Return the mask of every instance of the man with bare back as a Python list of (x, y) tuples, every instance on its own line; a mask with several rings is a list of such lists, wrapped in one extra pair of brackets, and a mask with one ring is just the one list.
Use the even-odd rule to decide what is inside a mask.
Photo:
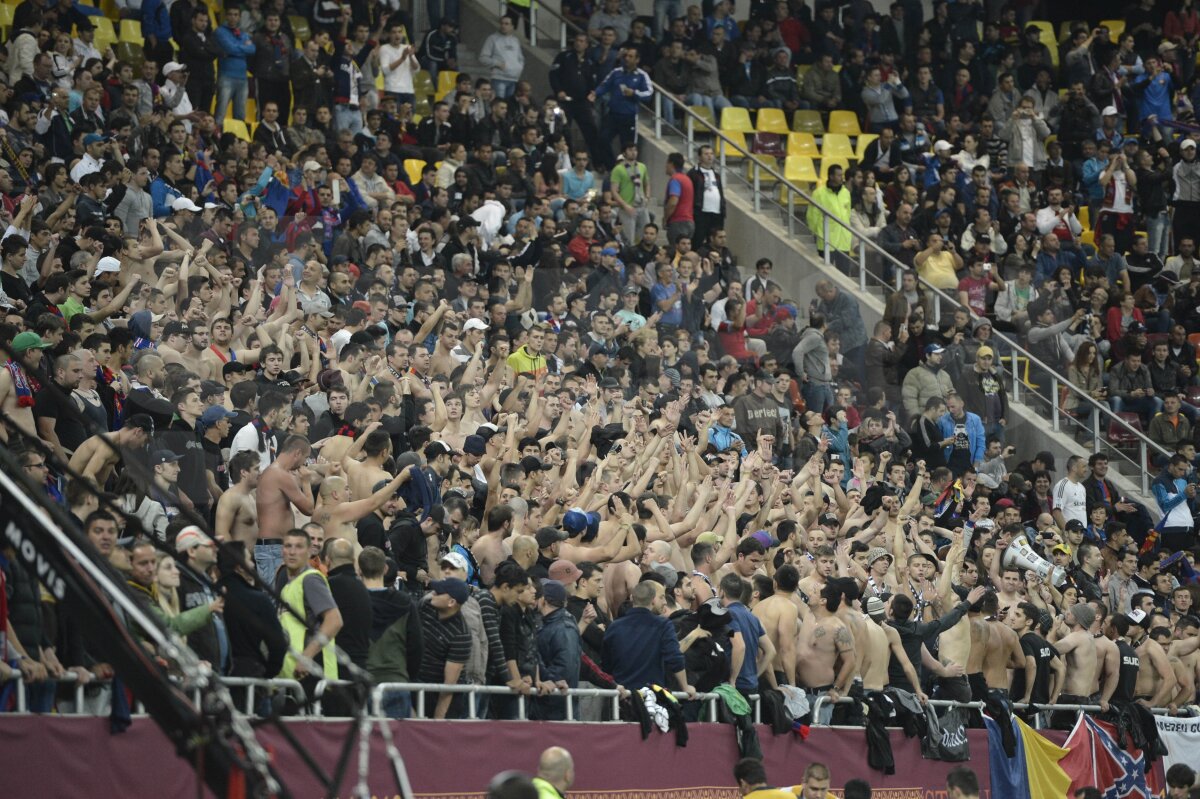
[(869, 597), (866, 602), (866, 618), (864, 626), (867, 641), (862, 674), (864, 691), (880, 691), (889, 685), (889, 665), (892, 660), (902, 669), (910, 684), (916, 687), (915, 694), (922, 702), (928, 699), (921, 689), (918, 675), (903, 648), (899, 634), (896, 629), (885, 623), (886, 607), (878, 597)]
[(260, 480), (260, 461), (258, 453), (243, 450), (230, 460), (228, 471), (231, 487), (222, 494), (217, 504), (214, 529), (217, 540), (221, 542), (236, 541), (242, 542), (248, 551), (253, 551), (260, 532), (258, 522), (258, 508), (255, 492)]
[(486, 531), (478, 537), (472, 546), (471, 551), (480, 569), (480, 579), (483, 585), (492, 586), (496, 566), (507, 558), (504, 542), (512, 533), (514, 515), (511, 507), (506, 504), (499, 504), (489, 509), (485, 518)]
[[(787, 563), (778, 569), (774, 576), (775, 593), (757, 604), (753, 610), (753, 615), (758, 618), (774, 646), (776, 655), (771, 665), (778, 683), (796, 686), (796, 652), (800, 618), (795, 594), (799, 579), (798, 569)], [(805, 607), (805, 617), (809, 613)]]
[[(1095, 621), (1095, 612), (1089, 605), (1081, 603), (1070, 607), (1051, 632), (1050, 641), (1066, 661), (1066, 673), (1063, 688), (1057, 700), (1062, 704), (1092, 704), (1097, 691), (1100, 662), (1097, 651), (1096, 642), (1090, 630)], [(1071, 710), (1052, 714), (1051, 727), (1055, 729), (1072, 729), (1075, 723), (1077, 711)], [(1102, 706), (1107, 712), (1107, 697), (1102, 702)]]
[(987, 649), (982, 666), (985, 692), (981, 698), (985, 699), (989, 690), (1001, 691), (1007, 699), (1011, 684), (1009, 669), (1024, 669), (1026, 680), (1031, 682), (1036, 676), (1036, 669), (1027, 667), (1019, 635), (996, 617), (999, 611), (999, 601), (996, 593), (989, 593), (980, 601), (981, 613), (989, 631)]
[(327, 540), (337, 538), (350, 541), (358, 549), (358, 537), (357, 524), (359, 520), (382, 507), (412, 475), (412, 469), (418, 467), (408, 467), (363, 499), (355, 500), (346, 478), (341, 475), (326, 476), (322, 482), (319, 492), (320, 501), (312, 515), (312, 523), (319, 524), (325, 531)]
[(73, 453), (68, 465), (72, 472), (92, 480), (98, 487), (104, 487), (125, 450), (142, 450), (154, 433), (153, 418), (146, 414), (133, 414), (125, 419), (119, 431), (94, 435), (84, 441)]
[(846, 694), (855, 675), (856, 663), (854, 636), (837, 613), (844, 599), (839, 577), (828, 582), (820, 596), (810, 598), (811, 615), (801, 625), (798, 653), (797, 677), (801, 685), (806, 687), (813, 701), (822, 696), (828, 699), (815, 722), (829, 725), (836, 701)]
[(256, 494), (256, 504), (259, 530), (254, 549), (255, 561), (261, 578), (271, 585), (283, 561), (283, 538), (285, 533), (296, 526), (295, 511), (309, 517), (314, 512), (314, 498), (312, 492), (313, 472), (304, 466), (311, 452), (311, 446), (303, 436), (293, 435), (286, 438), (273, 463), (261, 473)]
[[(366, 497), (373, 493), (372, 488), (381, 481), (390, 481), (393, 475), (384, 468), (384, 464), (391, 455), (391, 438), (385, 430), (380, 430), (380, 422), (371, 422), (341, 458), (342, 469), (354, 496)], [(365, 456), (361, 461), (356, 459), (360, 453)]]

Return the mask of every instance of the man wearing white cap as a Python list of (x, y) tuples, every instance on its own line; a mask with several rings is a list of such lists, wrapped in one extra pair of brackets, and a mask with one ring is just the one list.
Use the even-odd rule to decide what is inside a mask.
[(1096, 139), (1108, 141), (1115, 153), (1123, 145), (1124, 137), (1120, 131), (1120, 116), (1116, 106), (1110, 105), (1104, 108), (1101, 113), (1101, 127), (1096, 133)]
[(1174, 215), (1172, 220), (1174, 239), (1178, 243), (1185, 235), (1194, 233), (1200, 223), (1200, 161), (1197, 157), (1198, 150), (1195, 139), (1188, 137), (1180, 141), (1179, 152), (1180, 159), (1173, 167), (1172, 174), (1175, 190), (1173, 196)]
[(191, 132), (191, 116), (194, 112), (194, 108), (185, 86), (189, 76), (188, 67), (176, 61), (169, 61), (164, 66), (162, 70), (165, 80), (164, 84), (160, 87), (160, 95), (163, 100), (165, 108), (171, 112), (175, 118), (182, 119), (187, 130)]
[(463, 324), (460, 342), (451, 352), (451, 356), (461, 363), (469, 362), (477, 347), (484, 339), (490, 326), (480, 319), (470, 318)]

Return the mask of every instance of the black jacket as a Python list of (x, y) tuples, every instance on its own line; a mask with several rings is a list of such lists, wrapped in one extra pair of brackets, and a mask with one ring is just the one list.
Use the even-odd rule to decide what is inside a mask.
[(275, 606), (267, 593), (253, 586), (239, 575), (227, 575), (218, 582), (225, 599), (225, 623), (230, 646), (231, 661), (230, 676), (261, 678), (273, 678), (280, 672), (288, 646), (288, 641), (280, 624)]
[[(188, 646), (202, 659), (212, 664), (214, 669), (220, 673), (224, 673), (229, 665), (221, 660), (221, 637), (227, 637), (223, 618), (215, 615), (202, 627), (187, 636)], [(208, 581), (202, 581), (187, 569), (181, 567), (178, 594), (181, 612), (208, 605), (217, 598)]]
[(372, 605), (370, 593), (355, 572), (355, 566), (351, 563), (332, 568), (327, 575), (331, 594), (342, 616), (343, 625), (337, 634), (337, 643), (346, 653), (356, 666), (366, 669), (368, 652), (371, 641), (372, 619)]
[[(699, 215), (703, 207), (703, 198), (706, 187), (704, 174), (699, 168), (695, 168), (687, 173), (693, 185), (693, 207), (695, 215)], [(714, 167), (713, 174), (716, 185), (721, 194), (720, 214), (723, 218), (726, 213), (726, 203), (725, 194), (719, 171)]]
[(396, 562), (400, 575), (410, 587), (416, 586), (417, 570), (428, 569), (426, 540), (416, 516), (412, 512), (403, 511), (397, 515), (388, 533), (388, 541), (392, 557)]
[(595, 89), (599, 81), (596, 61), (586, 54), (582, 58), (571, 49), (560, 53), (553, 61), (549, 74), (551, 88), (556, 97), (560, 91), (571, 99), (563, 102), (585, 101), (588, 93)]

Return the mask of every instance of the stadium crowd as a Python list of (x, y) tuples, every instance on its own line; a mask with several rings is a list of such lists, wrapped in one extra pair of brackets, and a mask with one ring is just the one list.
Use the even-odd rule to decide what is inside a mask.
[[(1188, 95), (1200, 22), (1189, 0), (1158, 25), (1149, 0), (1126, 13), (1126, 34), (1081, 26), (1055, 57), (1018, 2), (984, 21), (980, 2), (937, 3), (928, 22), (907, 2), (877, 20), (865, 4), (754, 3), (745, 26), (734, 23), (727, 0), (704, 7), (655, 2), (655, 20), (636, 18), (623, 0), (564, 4), (585, 29), (550, 68), (551, 97), (533, 97), (520, 40), (522, 7), (515, 3), (478, 54), (487, 75), (458, 74), (452, 90), (435, 103), (420, 87), (457, 67), (457, 3), (430, 3), (432, 27), (410, 42), (411, 20), (391, 2), (229, 2), (212, 32), (207, 6), (146, 0), (125, 21), (140, 19), (144, 45), (98, 41), (91, 6), (25, 0), (15, 9), (0, 95), (3, 211), (0, 435), (31, 486), (64, 509), (139, 599), (222, 675), (336, 679), (333, 642), (378, 682), (470, 683), (510, 688), (492, 697), (440, 693), (429, 715), (513, 717), (521, 693), (539, 719), (565, 718), (564, 689), (585, 686), (755, 693), (785, 685), (830, 698), (818, 722), (850, 707), (835, 700), (893, 687), (924, 697), (1192, 708), (1200, 678), (1195, 469), (1200, 272), (1194, 265), (1200, 174)], [(786, 296), (771, 261), (727, 247), (725, 190), (710, 146), (690, 166), (675, 152), (661, 177), (640, 162), (636, 114), (655, 94), (650, 75), (678, 99), (715, 108), (855, 109), (874, 139), (855, 169), (830, 168), (813, 201), (872, 236), (901, 263), (883, 320), (867, 328), (854, 297), (823, 279), (808, 306)], [(1172, 454), (1154, 480), (1155, 513), (1115, 489), (1106, 457), (1019, 456), (1004, 440), (1010, 412), (993, 328), (1024, 338), (1037, 355), (1119, 411), (1135, 414)], [(56, 684), (72, 671), (89, 704), (103, 705), (113, 668), (89, 654), (85, 633), (6, 549), (1, 678), (20, 672), (32, 708), (72, 705)], [(958, 295), (936, 323), (929, 286)], [(412, 697), (395, 691), (384, 704), (389, 715), (408, 716)], [(243, 130), (251, 89), (260, 120)], [(605, 708), (583, 702), (576, 713), (599, 720)]]

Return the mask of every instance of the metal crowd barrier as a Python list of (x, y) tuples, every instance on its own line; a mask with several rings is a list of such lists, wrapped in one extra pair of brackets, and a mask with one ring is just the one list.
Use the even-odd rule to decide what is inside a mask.
[[(1098, 705), (1084, 704), (1052, 704), (1012, 703), (1013, 711), (1037, 710), (1035, 729), (1041, 729), (1040, 721), (1045, 714), (1062, 711), (1082, 711), (1086, 713), (1101, 713), (1105, 711)], [(937, 708), (950, 708), (983, 710), (986, 704), (982, 701), (964, 702), (946, 700), (928, 699), (927, 705)], [(838, 726), (817, 724), (816, 720), (823, 709), (831, 704), (850, 704), (857, 701), (851, 697), (841, 697), (834, 703), (826, 696), (820, 696), (812, 705), (813, 726)], [(1170, 715), (1169, 708), (1155, 707), (1150, 710), (1155, 715)]]

